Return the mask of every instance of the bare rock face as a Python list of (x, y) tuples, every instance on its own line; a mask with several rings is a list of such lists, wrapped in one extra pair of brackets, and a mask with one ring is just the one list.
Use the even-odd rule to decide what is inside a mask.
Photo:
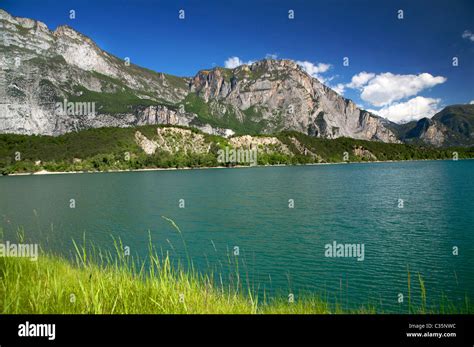
[(420, 136), (420, 137), (424, 142), (438, 147), (443, 145), (445, 139), (445, 135), (444, 135), (446, 130), (444, 126), (436, 122), (432, 122), (424, 131)]
[[(14, 17), (0, 9), (0, 31), (2, 35), (0, 42), (0, 133), (57, 135), (90, 127), (107, 126), (126, 126), (144, 124), (154, 116), (158, 123), (165, 123), (167, 118), (171, 124), (189, 123), (192, 115), (176, 115), (164, 107), (144, 111), (140, 104), (161, 103), (178, 104), (187, 94), (187, 83), (186, 79), (153, 72), (139, 67), (111, 55), (98, 48), (92, 40), (67, 26), (61, 26), (51, 32), (44, 23), (29, 19)], [(96, 113), (72, 113), (57, 111), (57, 103), (78, 102), (97, 103)], [(103, 110), (100, 106), (103, 93), (114, 96), (119, 101), (124, 98), (134, 98), (132, 105), (122, 105), (122, 110)]]
[(434, 119), (423, 118), (415, 122), (407, 123), (408, 130), (403, 136), (404, 141), (409, 142), (422, 142), (434, 146), (438, 147), (444, 145), (445, 142), (449, 133), (447, 127), (442, 123)]
[(136, 125), (159, 124), (179, 125), (184, 126), (189, 126), (192, 120), (197, 117), (197, 115), (188, 113), (180, 113), (165, 106), (157, 105), (159, 106), (149, 106), (142, 109), (137, 110), (137, 121)]
[[(144, 69), (101, 50), (91, 39), (64, 25), (51, 32), (44, 23), (30, 19), (14, 17), (0, 9), (0, 29), (3, 35), (0, 41), (0, 133), (59, 135), (68, 132), (94, 127), (115, 126), (122, 127), (149, 124), (166, 124), (196, 127), (211, 134), (232, 136), (237, 130), (242, 133), (274, 133), (284, 130), (294, 130), (317, 137), (330, 138), (346, 137), (387, 142), (400, 142), (385, 120), (359, 108), (350, 100), (344, 98), (308, 74), (293, 61), (267, 59), (233, 69), (217, 68), (201, 71), (192, 78), (177, 77)], [(58, 104), (67, 102), (76, 103), (94, 103), (94, 112), (71, 112), (58, 108)], [(206, 115), (180, 109), (191, 96), (196, 97), (206, 110)]]
[(352, 151), (355, 156), (368, 160), (377, 160), (377, 158), (373, 153), (366, 149), (361, 146), (355, 146)]
[(155, 142), (150, 140), (143, 135), (140, 131), (136, 131), (135, 134), (135, 140), (136, 142), (146, 154), (150, 155), (155, 153), (156, 149), (158, 148), (158, 144)]
[[(119, 77), (120, 69), (109, 55), (99, 49), (92, 40), (80, 34), (73, 29), (67, 26), (60, 26), (52, 33), (54, 38), (54, 47), (56, 52), (63, 57), (67, 64), (74, 66), (86, 71), (94, 71), (115, 78)], [(132, 79), (129, 80), (133, 83)]]
[(400, 142), (392, 131), (383, 125), (387, 121), (379, 117), (373, 115), (367, 112), (361, 112), (360, 117), (360, 128), (362, 129), (363, 135), (361, 138), (378, 140), (383, 142), (396, 143), (400, 143)]
[[(151, 137), (147, 137), (139, 131), (135, 131), (135, 141), (147, 155), (153, 155), (158, 151), (173, 154), (180, 152), (187, 154), (209, 154), (214, 143), (208, 142), (203, 134), (197, 133), (187, 129), (172, 127), (158, 127), (156, 131), (155, 135)], [(229, 139), (229, 146), (236, 149), (255, 150), (259, 153), (265, 153), (269, 154), (276, 153), (292, 156), (294, 155), (285, 144), (275, 137), (269, 136), (256, 136), (245, 135), (243, 136), (233, 137)], [(304, 147), (295, 139), (293, 139), (302, 150), (304, 151)], [(316, 154), (311, 153), (315, 158), (319, 158)]]
[(248, 135), (233, 137), (228, 140), (232, 147), (237, 148), (248, 149), (252, 150), (257, 148), (257, 151), (263, 151), (267, 153), (277, 152), (288, 155), (292, 155), (292, 153), (285, 144), (275, 137), (255, 137)]
[(208, 124), (204, 124), (206, 125), (191, 125), (194, 127), (208, 134), (213, 135), (221, 136), (227, 138), (228, 138), (234, 135), (235, 133), (233, 130), (225, 128), (213, 127)]
[[(398, 142), (396, 136), (385, 126), (380, 118), (360, 109), (351, 101), (344, 98), (309, 75), (294, 62), (289, 60), (271, 60), (267, 59), (254, 63), (250, 66), (244, 65), (232, 70), (220, 68), (200, 71), (190, 82), (190, 91), (196, 93), (208, 103), (216, 102), (229, 105), (235, 110), (236, 118), (243, 122), (246, 116), (246, 111), (252, 110), (259, 114), (259, 118), (253, 121), (262, 121), (267, 125), (262, 129), (265, 134), (284, 130), (294, 130), (314, 136), (328, 138), (335, 138), (343, 136), (361, 139), (389, 142)], [(216, 117), (223, 116), (217, 107)]]
[(158, 150), (159, 150), (173, 154), (180, 152), (189, 153), (202, 154), (209, 153), (211, 144), (207, 142), (202, 134), (195, 133), (190, 130), (171, 127), (167, 127), (163, 128), (158, 128), (155, 136), (151, 140), (138, 131), (135, 134), (135, 141), (142, 149), (148, 155), (154, 154)]

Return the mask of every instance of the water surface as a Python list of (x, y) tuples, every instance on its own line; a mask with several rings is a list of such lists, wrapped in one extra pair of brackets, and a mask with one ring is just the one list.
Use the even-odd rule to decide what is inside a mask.
[[(212, 268), (226, 273), (227, 256), (238, 246), (241, 277), (261, 292), (286, 294), (307, 291), (321, 293), (350, 307), (374, 302), (384, 311), (393, 312), (406, 311), (406, 305), (397, 303), (398, 293), (407, 294), (407, 266), (411, 273), (415, 296), (417, 272), (423, 276), (429, 300), (437, 300), (443, 293), (456, 302), (463, 302), (466, 295), (472, 299), (474, 292), (474, 161), (424, 161), (409, 162), (309, 166), (109, 173), (0, 177), (0, 225), (4, 230), (6, 239), (14, 240), (17, 227), (23, 227), (29, 239), (40, 243), (50, 250), (68, 255), (72, 252), (72, 239), (81, 240), (85, 232), (86, 239), (102, 247), (110, 247), (113, 237), (120, 237), (133, 253), (143, 256), (147, 253), (148, 230), (156, 246), (176, 258), (184, 258), (184, 249), (178, 234), (162, 216), (173, 219), (181, 229), (193, 262), (202, 272)], [(325, 245), (332, 242), (365, 244), (365, 259), (325, 257)], [(70, 199), (75, 199), (76, 207), (70, 209)], [(453, 247), (458, 247), (459, 255), (453, 255)], [(289, 199), (294, 200), (294, 208), (289, 208)], [(180, 208), (180, 199), (184, 200), (185, 208)], [(403, 208), (399, 208), (399, 199), (403, 200)]]

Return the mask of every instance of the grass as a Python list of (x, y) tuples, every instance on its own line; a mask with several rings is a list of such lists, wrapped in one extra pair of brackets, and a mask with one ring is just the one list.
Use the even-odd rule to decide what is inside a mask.
[[(191, 259), (187, 258), (188, 266), (174, 265), (167, 253), (159, 256), (149, 235), (149, 257), (145, 260), (139, 260), (124, 254), (121, 241), (114, 240), (115, 252), (103, 251), (94, 247), (87, 248), (84, 238), (82, 246), (74, 242), (75, 254), (73, 261), (60, 256), (42, 252), (37, 261), (32, 261), (27, 258), (0, 257), (0, 313), (5, 314), (262, 314), (366, 314), (383, 313), (375, 305), (367, 305), (354, 309), (343, 308), (342, 300), (335, 299), (333, 303), (327, 297), (312, 294), (297, 296), (292, 303), (284, 296), (260, 299), (252, 290), (246, 289), (240, 280), (237, 266), (236, 280), (224, 285), (221, 275), (217, 281), (213, 275), (202, 274), (195, 270)], [(429, 313), (473, 313), (467, 297), (463, 307), (457, 307), (445, 298), (438, 306), (428, 308), (426, 304), (426, 293), (422, 276), (418, 274), (421, 291), (421, 305), (416, 307), (411, 299), (410, 273), (408, 269), (408, 313), (424, 314)], [(170, 219), (164, 217), (179, 234), (185, 247), (186, 243), (178, 226)], [(21, 230), (18, 234), (18, 243), (25, 242), (25, 236)]]
[[(291, 313), (306, 314), (349, 313), (341, 308), (315, 296), (289, 303), (285, 298), (277, 299), (270, 304), (259, 303), (258, 298), (249, 293), (245, 294), (236, 288), (216, 285), (212, 277), (201, 275), (194, 271), (174, 268), (168, 256), (161, 258), (156, 255), (150, 256), (148, 268), (124, 257), (113, 262), (86, 261), (82, 256), (78, 256), (75, 265), (60, 257), (43, 254), (36, 263), (24, 258), (0, 258), (0, 266), (2, 277), (0, 308), (2, 314), (169, 314), (240, 314)], [(375, 313), (370, 309), (363, 308), (352, 313)]]
[(231, 294), (227, 295), (213, 289), (202, 279), (173, 270), (167, 257), (161, 263), (155, 258), (148, 277), (143, 267), (137, 268), (129, 264), (118, 263), (104, 267), (90, 263), (74, 267), (65, 260), (49, 256), (43, 256), (36, 264), (28, 260), (10, 259), (2, 260), (4, 283), (2, 290), (3, 303), (0, 305), (2, 313), (25, 313), (29, 314), (40, 313), (128, 314), (171, 313), (255, 313), (255, 307), (252, 303)]

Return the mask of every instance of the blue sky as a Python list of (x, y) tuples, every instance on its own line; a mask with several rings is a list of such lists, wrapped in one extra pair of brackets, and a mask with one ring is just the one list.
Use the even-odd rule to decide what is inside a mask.
[[(193, 76), (198, 70), (223, 65), (227, 62), (245, 62), (259, 60), (270, 54), (301, 62), (313, 75), (363, 107), (374, 111), (393, 120), (401, 122), (429, 115), (449, 104), (468, 103), (474, 99), (474, 1), (470, 0), (278, 0), (173, 0), (0, 0), (0, 7), (17, 16), (33, 18), (45, 22), (51, 30), (62, 24), (67, 24), (90, 37), (103, 49), (119, 57), (130, 57), (132, 63), (158, 71), (183, 76)], [(180, 9), (185, 9), (185, 20), (180, 20), (177, 14)], [(68, 12), (75, 9), (76, 19), (70, 19)], [(288, 19), (288, 10), (294, 10), (294, 19)], [(343, 57), (349, 57), (349, 66), (343, 66)], [(452, 66), (453, 56), (458, 58), (459, 66)], [(403, 10), (403, 19), (398, 19), (398, 10)]]

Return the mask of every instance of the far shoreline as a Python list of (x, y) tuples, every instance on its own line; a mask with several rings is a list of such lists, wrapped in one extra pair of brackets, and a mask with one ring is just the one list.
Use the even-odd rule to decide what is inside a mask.
[(264, 165), (256, 165), (250, 166), (246, 165), (224, 166), (196, 167), (166, 168), (151, 168), (135, 169), (117, 170), (95, 171), (52, 171), (42, 170), (34, 172), (14, 173), (6, 175), (0, 175), (4, 177), (13, 176), (34, 176), (51, 175), (74, 174), (88, 174), (111, 173), (141, 172), (158, 171), (171, 171), (194, 170), (225, 169), (257, 168), (274, 167), (287, 167), (308, 166), (331, 165), (356, 164), (387, 163), (409, 162), (430, 161), (451, 161), (474, 160), (474, 158), (465, 158), (456, 160), (450, 159), (410, 159), (406, 160), (364, 161), (357, 162), (355, 161), (346, 161), (326, 163), (318, 163), (298, 164), (290, 165), (286, 164)]

